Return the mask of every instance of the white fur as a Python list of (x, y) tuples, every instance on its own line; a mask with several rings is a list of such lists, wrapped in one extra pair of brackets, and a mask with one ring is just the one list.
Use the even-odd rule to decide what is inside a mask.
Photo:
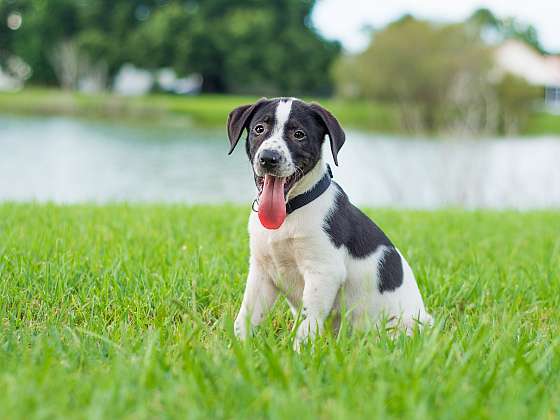
[(291, 99), (284, 100), (281, 100), (276, 108), (274, 129), (269, 138), (262, 143), (256, 153), (253, 165), (255, 172), (258, 176), (263, 176), (264, 174), (259, 164), (261, 150), (262, 151), (266, 149), (273, 150), (277, 150), (284, 158), (278, 170), (278, 176), (283, 177), (287, 177), (293, 174), (295, 170), (295, 166), (293, 162), (287, 145), (283, 137), (286, 122), (288, 121), (292, 106), (293, 100)]
[[(242, 304), (235, 322), (235, 334), (242, 339), (246, 338), (252, 328), (258, 325), (281, 293), (285, 296), (294, 314), (301, 312), (303, 320), (299, 325), (294, 346), (297, 350), (302, 343), (322, 331), (325, 319), (332, 313), (336, 325), (343, 311), (354, 328), (367, 328), (378, 326), (381, 320), (387, 320), (389, 325), (402, 328), (410, 334), (416, 325), (431, 324), (433, 319), (426, 311), (412, 271), (400, 252), (403, 270), (403, 284), (393, 291), (379, 292), (379, 267), (387, 248), (382, 246), (366, 258), (358, 259), (350, 255), (345, 247), (336, 248), (323, 228), (324, 220), (334, 208), (338, 188), (332, 184), (321, 196), (290, 214), (278, 230), (268, 230), (262, 226), (256, 213), (252, 212), (249, 219), (250, 248), (251, 254), (248, 278)], [(292, 187), (288, 194), (289, 198), (307, 191), (320, 180), (327, 170), (324, 160), (320, 160), (314, 168)], [(275, 141), (287, 148), (282, 138), (282, 133), (291, 109), (291, 100), (279, 104), (276, 112), (277, 124), (270, 141)]]

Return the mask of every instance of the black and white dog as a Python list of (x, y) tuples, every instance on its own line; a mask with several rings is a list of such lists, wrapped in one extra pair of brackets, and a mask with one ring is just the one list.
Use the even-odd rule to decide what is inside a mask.
[(426, 311), (413, 273), (403, 256), (376, 224), (351, 203), (341, 187), (331, 180), (330, 169), (322, 158), (322, 146), (328, 134), (334, 162), (338, 164), (337, 155), (345, 140), (345, 134), (335, 117), (321, 106), (291, 98), (263, 99), (254, 104), (241, 106), (231, 112), (228, 119), (228, 134), (232, 153), (244, 131), (247, 129), (246, 150), (252, 165), (258, 193), (258, 213), (252, 211), (249, 221), (250, 245), (250, 267), (242, 304), (235, 322), (235, 334), (243, 340), (254, 326), (258, 325), (281, 293), (285, 295), (295, 316), (301, 310), (302, 321), (297, 330), (295, 348), (322, 331), (326, 318), (331, 315), (336, 329), (344, 310), (353, 327), (368, 327), (383, 320), (410, 333), (414, 327), (432, 323), (432, 318)]

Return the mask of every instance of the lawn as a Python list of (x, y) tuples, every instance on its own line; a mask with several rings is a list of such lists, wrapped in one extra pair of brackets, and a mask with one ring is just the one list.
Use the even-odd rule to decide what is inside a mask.
[(0, 412), (2, 418), (290, 418), (427, 418), (467, 419), (476, 418), (557, 418), (560, 414), (560, 212), (368, 211), (401, 248), (416, 272), (427, 306), (437, 320), (435, 327), (418, 336), (389, 339), (384, 331), (324, 337), (298, 355), (291, 350), (292, 320), (286, 304), (281, 301), (249, 342), (241, 344), (232, 337), (232, 323), (242, 296), (248, 256), (246, 226), (247, 206), (194, 207), (154, 205), (61, 206), (30, 204), (0, 204)]
[[(258, 97), (227, 95), (179, 96), (159, 94), (136, 97), (126, 97), (109, 94), (98, 94), (88, 95), (51, 89), (32, 88), (16, 93), (0, 93), (0, 112), (35, 115), (67, 115), (91, 118), (128, 119), (135, 121), (157, 121), (171, 124), (184, 123), (207, 127), (224, 127), (230, 110), (240, 105), (256, 101)], [(329, 99), (319, 99), (320, 102), (331, 110), (349, 127), (376, 131), (395, 132), (400, 130), (397, 108), (377, 104), (358, 101), (352, 102)]]
[[(17, 93), (0, 93), (0, 113), (12, 113), (34, 115), (67, 115), (90, 118), (129, 119), (135, 122), (158, 122), (166, 124), (193, 124), (206, 127), (223, 127), (230, 111), (239, 105), (254, 102), (258, 97), (224, 95), (177, 96), (158, 94), (139, 97), (125, 97), (112, 94), (100, 94), (88, 95), (51, 89), (30, 88)], [(389, 133), (402, 133), (399, 112), (397, 106), (357, 100), (353, 101), (330, 99), (304, 98), (318, 101), (335, 114), (345, 127), (369, 131)], [(532, 135), (549, 134), (560, 135), (560, 116), (539, 112), (531, 115), (523, 134)]]

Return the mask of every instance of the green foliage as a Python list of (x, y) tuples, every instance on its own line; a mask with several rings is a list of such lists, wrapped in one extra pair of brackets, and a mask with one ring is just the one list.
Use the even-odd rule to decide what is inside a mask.
[(401, 108), (403, 124), (406, 128), (433, 130), (444, 127), (451, 117), (459, 119), (464, 118), (462, 111), (483, 101), (481, 92), (485, 87), (484, 78), (491, 65), (490, 52), (477, 36), (473, 36), (464, 25), (437, 25), (407, 17), (395, 22), (373, 36), (373, 40), (365, 52), (356, 56), (342, 59), (335, 70), (339, 95), (357, 97), (380, 101), (398, 103)]
[(560, 115), (547, 113), (543, 112), (535, 112), (530, 115), (523, 133), (536, 135), (541, 134), (551, 134), (560, 135)]
[[(255, 96), (204, 95), (194, 96), (175, 96), (155, 94), (141, 97), (126, 97), (108, 94), (84, 94), (36, 88), (26, 89), (17, 93), (0, 93), (0, 112), (39, 115), (69, 115), (90, 118), (127, 119), (135, 123), (141, 123), (147, 120), (174, 125), (187, 125), (192, 124), (215, 127), (225, 127), (225, 122), (230, 111), (241, 104), (254, 102), (259, 98)], [(320, 99), (321, 103), (334, 113), (346, 128), (356, 128), (375, 131), (394, 132), (399, 130), (398, 109), (387, 105), (361, 101), (345, 101), (329, 99)]]
[(33, 74), (31, 79), (34, 83), (51, 85), (57, 82), (56, 76), (53, 67), (51, 53), (56, 42), (76, 36), (79, 30), (78, 25), (78, 12), (75, 1), (71, 0), (19, 0), (12, 2), (4, 1), (0, 2), (0, 22), (4, 23), (9, 15), (13, 12), (19, 12), (23, 18), (23, 23), (17, 31), (4, 30), (10, 32), (7, 42), (3, 45), (0, 54), (4, 58), (11, 53), (20, 57), (32, 68)]
[(464, 24), (448, 25), (437, 25), (405, 16), (374, 35), (370, 46), (364, 53), (339, 60), (334, 71), (339, 96), (364, 99), (399, 105), (402, 128), (409, 131), (441, 131), (450, 130), (475, 134), (526, 132), (527, 126), (536, 127), (531, 120), (534, 109), (543, 95), (542, 89), (533, 87), (520, 78), (507, 74), (496, 81), (492, 71), (492, 50), (482, 39), (489, 35), (485, 31), (492, 28), (504, 39), (511, 37), (523, 38), (527, 43), (534, 45), (537, 38), (533, 30), (524, 27), (514, 20), (499, 20), (488, 9), (479, 9)]
[(53, 84), (57, 82), (56, 72), (53, 68), (53, 49), (62, 43), (71, 43), (92, 62), (101, 62), (108, 67), (109, 75), (113, 76), (123, 63), (130, 62), (148, 69), (171, 67), (181, 76), (199, 72), (203, 77), (203, 90), (210, 92), (235, 92), (269, 94), (326, 94), (330, 92), (331, 82), (327, 70), (340, 51), (339, 43), (323, 40), (309, 23), (315, 0), (280, 0), (275, 2), (210, 0), (206, 1), (158, 0), (102, 0), (88, 1), (60, 0), (17, 0), (0, 2), (0, 19), (4, 22), (9, 13), (17, 11), (23, 15), (23, 26), (15, 32), (2, 27), (0, 35), (8, 35), (0, 43), (0, 55), (15, 54), (21, 56), (34, 70), (32, 81), (43, 84)]
[[(117, 119), (121, 121), (128, 120), (137, 124), (148, 121), (176, 125), (187, 125), (192, 124), (215, 127), (223, 127), (229, 111), (240, 104), (255, 101), (258, 97), (214, 95), (204, 95), (192, 97), (161, 95), (151, 95), (143, 97), (124, 97), (107, 94), (88, 95), (47, 89), (34, 88), (15, 93), (0, 93), (0, 112), (37, 115), (70, 115), (91, 118), (100, 118)], [(336, 115), (345, 127), (380, 132), (401, 132), (399, 108), (391, 104), (360, 100), (320, 99), (320, 102)], [(560, 134), (560, 116), (532, 111), (526, 124), (518, 127), (521, 134)]]
[(190, 29), (196, 21), (192, 12), (178, 4), (170, 4), (158, 10), (143, 24), (134, 32), (130, 36), (128, 40), (128, 48), (131, 60), (141, 67), (156, 69), (163, 63), (184, 73), (185, 69), (189, 69), (189, 57), (191, 53), (192, 45)]
[(492, 34), (492, 42), (502, 42), (508, 39), (517, 39), (531, 46), (541, 53), (546, 53), (540, 42), (537, 30), (534, 26), (523, 22), (518, 19), (509, 17), (504, 19), (500, 19), (493, 14), (489, 9), (482, 8), (475, 11), (467, 21), (468, 25), (473, 25), (482, 33), (490, 31)]
[(104, 206), (0, 205), (0, 371), (0, 411), (5, 418), (299, 418), (368, 418), (461, 419), (484, 418), (548, 419), (560, 416), (560, 295), (554, 292), (559, 288), (560, 244), (556, 229), (560, 222), (559, 213), (368, 211), (399, 245), (414, 269), (429, 310), (436, 316), (436, 326), (420, 335), (390, 339), (384, 331), (350, 334), (346, 328), (339, 337), (326, 336), (298, 355), (291, 350), (293, 320), (285, 303), (281, 301), (248, 343), (238, 343), (231, 334), (233, 321), (242, 297), (248, 261), (247, 215), (250, 207), (115, 206)]
[(542, 89), (531, 85), (521, 78), (508, 74), (506, 74), (496, 86), (497, 98), (501, 108), (500, 131), (506, 133), (518, 132), (525, 129), (529, 119), (529, 115), (543, 95)]
[(196, 8), (186, 8), (178, 3), (154, 10), (153, 16), (132, 35), (130, 49), (137, 64), (150, 68), (157, 67), (169, 62), (179, 73), (196, 72), (204, 75), (205, 91), (222, 91), (267, 94), (313, 93), (324, 94), (330, 91), (330, 81), (324, 69), (329, 67), (339, 50), (338, 44), (325, 42), (306, 24), (312, 11), (314, 1), (286, 0), (277, 3), (249, 2), (229, 2), (218, 10), (213, 2), (199, 3)]

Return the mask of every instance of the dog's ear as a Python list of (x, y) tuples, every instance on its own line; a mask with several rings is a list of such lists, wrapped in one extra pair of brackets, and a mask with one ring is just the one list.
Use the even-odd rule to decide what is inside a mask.
[(247, 126), (248, 122), (258, 106), (268, 100), (263, 97), (253, 104), (245, 105), (239, 107), (230, 112), (228, 117), (227, 124), (228, 135), (230, 143), (230, 149), (228, 154), (231, 154), (234, 150), (241, 136), (243, 131)]
[(333, 157), (334, 162), (338, 167), (338, 163), (337, 156), (339, 151), (343, 145), (345, 141), (345, 134), (342, 128), (336, 118), (328, 111), (316, 103), (312, 103), (310, 106), (317, 114), (320, 118), (327, 129), (327, 133), (329, 137), (331, 149)]

